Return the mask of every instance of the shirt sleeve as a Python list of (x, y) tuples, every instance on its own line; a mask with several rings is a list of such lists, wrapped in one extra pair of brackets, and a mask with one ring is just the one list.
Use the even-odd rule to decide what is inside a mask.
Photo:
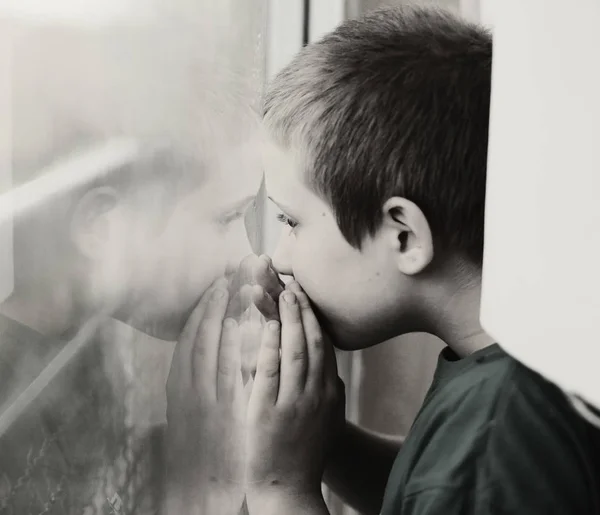
[(475, 513), (471, 496), (469, 491), (461, 491), (455, 488), (450, 488), (440, 487), (438, 488), (429, 488), (416, 493), (410, 494), (403, 499), (401, 508), (394, 512), (395, 515), (470, 515)]
[(573, 411), (563, 393), (555, 386), (519, 364), (517, 373), (509, 385), (503, 404), (499, 406), (479, 473), (485, 479), (485, 487), (477, 500), (480, 513), (501, 514), (520, 513), (533, 513), (541, 515), (552, 515), (584, 513), (600, 513), (598, 456), (596, 452), (600, 435)]
[(393, 511), (393, 515), (532, 515), (600, 514), (600, 483), (598, 445), (600, 436), (573, 412), (565, 398), (557, 388), (528, 371), (514, 378), (497, 408), (495, 417), (490, 421), (485, 445), (466, 467), (474, 467), (470, 474), (466, 474), (470, 479), (459, 484), (428, 488), (407, 494)]

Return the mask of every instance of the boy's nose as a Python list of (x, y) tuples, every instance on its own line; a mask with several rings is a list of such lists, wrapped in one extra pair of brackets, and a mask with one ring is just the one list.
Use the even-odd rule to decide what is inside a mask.
[(272, 256), (272, 261), (274, 267), (280, 274), (293, 276), (293, 273), (291, 255), (291, 250), (289, 246), (286, 241), (287, 239), (282, 235), (274, 252)]

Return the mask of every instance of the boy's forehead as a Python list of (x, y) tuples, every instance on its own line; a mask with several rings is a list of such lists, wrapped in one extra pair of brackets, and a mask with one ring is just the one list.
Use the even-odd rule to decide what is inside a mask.
[[(200, 145), (183, 147), (179, 145), (170, 150), (162, 164), (167, 172), (172, 165), (180, 170), (187, 181), (190, 187), (217, 187), (225, 189), (246, 189), (251, 188), (258, 189), (262, 175), (262, 162), (258, 146), (250, 141), (242, 143), (222, 143), (207, 149)], [(176, 157), (170, 162), (171, 154)]]
[(318, 209), (323, 210), (324, 203), (312, 190), (308, 185), (303, 174), (305, 166), (301, 154), (295, 151), (286, 149), (272, 140), (264, 145), (263, 155), (265, 172), (266, 189), (271, 200), (283, 207), (288, 207), (296, 212), (306, 212)]
[(301, 171), (303, 162), (301, 154), (293, 149), (285, 147), (270, 137), (264, 139), (261, 147), (264, 164), (266, 172), (273, 171), (280, 171), (287, 173), (298, 173)]
[(263, 165), (261, 157), (259, 144), (249, 141), (241, 145), (225, 148), (212, 164), (209, 176), (213, 186), (217, 187), (223, 191), (229, 191), (235, 196), (254, 194), (258, 192), (263, 173)]

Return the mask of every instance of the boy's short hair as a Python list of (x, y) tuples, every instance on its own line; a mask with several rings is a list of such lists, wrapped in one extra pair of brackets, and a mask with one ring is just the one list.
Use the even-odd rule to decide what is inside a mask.
[(405, 7), (377, 10), (358, 20), (347, 21), (320, 41), (305, 47), (273, 81), (267, 93), (264, 111), (265, 123), (278, 143), (303, 154), (309, 185), (331, 205), (342, 233), (350, 244), (359, 249), (366, 235), (374, 235), (382, 220), (382, 205), (390, 196), (402, 196), (416, 203), (430, 222), (436, 244), (479, 265), (482, 261), (485, 189), (491, 80), (492, 40), (489, 31), (437, 9)]

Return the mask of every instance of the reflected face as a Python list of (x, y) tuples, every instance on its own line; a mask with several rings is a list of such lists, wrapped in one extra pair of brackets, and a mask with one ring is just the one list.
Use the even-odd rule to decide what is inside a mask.
[[(137, 202), (114, 210), (109, 224), (112, 232), (109, 250), (97, 264), (94, 279), (104, 293), (112, 296), (120, 305), (116, 317), (158, 338), (169, 340), (176, 340), (191, 311), (203, 293), (214, 280), (239, 263), (242, 258), (252, 252), (246, 231), (245, 218), (259, 188), (262, 172), (258, 151), (250, 146), (231, 153), (211, 171), (205, 181), (177, 196), (175, 203), (161, 219), (152, 216), (153, 204), (151, 197), (146, 204)], [(160, 198), (160, 185), (156, 185), (156, 194)], [(121, 285), (115, 289), (109, 285)]]
[(303, 181), (300, 165), (293, 155), (270, 143), (265, 150), (265, 166), (266, 184), (269, 197), (280, 212), (278, 218), (284, 224), (277, 249), (273, 257), (274, 264), (280, 273), (293, 275), (311, 299), (316, 307), (322, 323), (338, 347), (349, 350), (364, 348), (398, 335), (398, 310), (402, 289), (402, 280), (388, 245), (378, 236), (366, 239), (361, 250), (355, 249), (346, 241), (339, 228), (329, 204), (314, 193)]

